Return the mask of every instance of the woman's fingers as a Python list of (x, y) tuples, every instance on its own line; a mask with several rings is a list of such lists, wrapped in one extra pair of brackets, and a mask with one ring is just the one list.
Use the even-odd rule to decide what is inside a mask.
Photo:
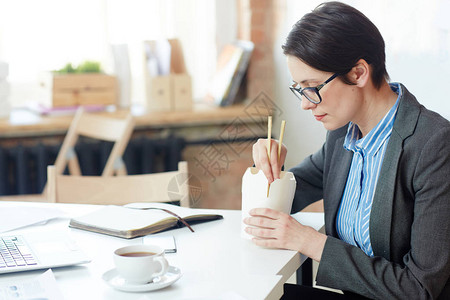
[(255, 165), (255, 167), (263, 171), (263, 172), (270, 184), (273, 180), (273, 177), (272, 170), (267, 151), (267, 139), (259, 139), (253, 146), (253, 158)]
[(280, 174), (278, 159), (278, 144), (276, 141), (272, 141), (271, 151), (270, 156), (270, 162), (271, 172), (273, 176), (273, 180), (278, 179)]
[(268, 146), (268, 139), (259, 139), (253, 146), (253, 158), (256, 168), (262, 170), (268, 180), (269, 183), (273, 182), (275, 178), (276, 179), (280, 178), (280, 171), (285, 159), (287, 151), (286, 147), (282, 144), (280, 155), (280, 159), (278, 159), (278, 141), (274, 140), (271, 140), (271, 146), (270, 159), (269, 161)]
[(279, 179), (280, 175), (281, 169), (284, 164), (285, 159), (287, 151), (286, 147), (283, 145), (281, 145), (280, 153), (280, 157), (278, 157), (278, 149), (279, 145), (278, 141), (273, 141), (273, 148), (276, 148), (271, 151), (271, 165), (273, 177), (275, 179)]
[(252, 217), (260, 216), (269, 218), (274, 220), (278, 219), (284, 215), (285, 214), (281, 212), (270, 208), (254, 208), (250, 210), (249, 213)]
[(277, 225), (276, 222), (280, 214), (280, 212), (267, 208), (257, 208), (252, 210), (248, 213), (252, 216), (244, 219), (244, 223), (252, 227), (246, 227), (245, 231), (251, 235), (255, 236), (255, 237), (267, 239), (268, 238), (273, 238), (274, 229), (275, 229)]
[(274, 225), (272, 221), (274, 220), (263, 217), (249, 217), (244, 220), (244, 222), (245, 224), (262, 228), (273, 229), (274, 229)]
[(245, 230), (247, 233), (255, 237), (263, 239), (267, 239), (274, 238), (272, 235), (274, 231), (273, 229), (268, 229), (256, 227), (246, 227)]
[(316, 231), (313, 229), (302, 225), (288, 214), (271, 209), (265, 208), (256, 208), (249, 211), (250, 217), (244, 219), (244, 223), (250, 226), (244, 230), (255, 238), (252, 239), (255, 244), (266, 247), (288, 249), (302, 252), (305, 248), (308, 238), (308, 230)]

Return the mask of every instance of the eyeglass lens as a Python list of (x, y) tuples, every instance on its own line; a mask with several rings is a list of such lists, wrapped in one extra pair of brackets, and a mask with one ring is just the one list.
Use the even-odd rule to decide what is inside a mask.
[(318, 103), (322, 101), (321, 100), (317, 92), (314, 88), (309, 89), (309, 88), (303, 90), (303, 94), (305, 95), (307, 99), (314, 103)]

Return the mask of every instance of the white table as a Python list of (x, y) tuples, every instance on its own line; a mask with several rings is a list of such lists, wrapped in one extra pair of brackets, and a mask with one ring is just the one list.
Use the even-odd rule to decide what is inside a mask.
[[(141, 300), (152, 299), (224, 299), (235, 295), (239, 299), (279, 299), (283, 291), (283, 284), (300, 266), (306, 257), (294, 251), (261, 248), (240, 237), (241, 219), (241, 212), (229, 210), (211, 210), (223, 215), (225, 219), (194, 225), (195, 232), (191, 233), (186, 227), (157, 234), (159, 235), (174, 235), (177, 245), (177, 253), (165, 255), (170, 264), (181, 269), (183, 276), (171, 286), (160, 290), (144, 293), (131, 293), (118, 291), (108, 286), (101, 278), (103, 273), (113, 268), (112, 253), (116, 248), (131, 244), (142, 243), (142, 237), (129, 240), (75, 229), (68, 228), (69, 218), (53, 220), (44, 225), (34, 225), (13, 232), (22, 232), (66, 230), (93, 261), (84, 265), (53, 269), (58, 285), (66, 300), (75, 299)], [(0, 202), (0, 208), (12, 205), (56, 207), (65, 212), (71, 217), (82, 215), (100, 207), (93, 205), (5, 202)], [(301, 213), (297, 216), (303, 224), (310, 225), (317, 229), (323, 226), (323, 213)], [(37, 276), (45, 271), (34, 271), (0, 275), (0, 282)]]

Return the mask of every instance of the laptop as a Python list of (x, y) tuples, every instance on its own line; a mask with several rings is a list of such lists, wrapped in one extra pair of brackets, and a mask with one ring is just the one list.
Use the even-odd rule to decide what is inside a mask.
[(50, 233), (14, 234), (4, 233), (0, 235), (0, 274), (24, 271), (53, 268), (76, 265), (90, 262), (90, 260), (85, 254), (67, 234), (62, 232), (53, 232)]

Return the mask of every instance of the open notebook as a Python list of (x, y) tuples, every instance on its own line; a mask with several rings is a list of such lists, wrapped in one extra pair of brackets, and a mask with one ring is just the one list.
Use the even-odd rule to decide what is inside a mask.
[(136, 205), (118, 206), (111, 205), (103, 207), (89, 214), (80, 217), (72, 218), (69, 225), (71, 227), (124, 238), (132, 238), (146, 235), (173, 228), (188, 226), (192, 224), (215, 220), (224, 218), (222, 215), (215, 214), (208, 210), (187, 208), (169, 204), (161, 203), (136, 203)]

